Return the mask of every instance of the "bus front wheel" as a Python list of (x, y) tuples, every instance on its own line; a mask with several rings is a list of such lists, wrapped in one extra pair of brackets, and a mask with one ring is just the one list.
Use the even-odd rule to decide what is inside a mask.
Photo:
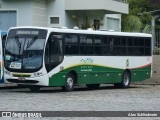
[(130, 73), (127, 71), (126, 70), (123, 74), (121, 83), (115, 83), (114, 86), (118, 88), (128, 88), (130, 84), (131, 78)]
[(67, 77), (66, 79), (66, 83), (65, 86), (62, 87), (62, 90), (68, 92), (73, 91), (74, 87), (75, 79), (74, 75), (70, 73)]

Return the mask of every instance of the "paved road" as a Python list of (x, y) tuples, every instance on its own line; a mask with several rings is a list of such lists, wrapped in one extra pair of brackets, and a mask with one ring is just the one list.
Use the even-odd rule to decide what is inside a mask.
[[(42, 88), (40, 92), (36, 93), (30, 92), (29, 89), (25, 88), (14, 87), (6, 87), (0, 86), (0, 107), (1, 111), (159, 111), (160, 109), (160, 85), (133, 85), (128, 89), (116, 89), (111, 85), (103, 85), (97, 90), (89, 90), (84, 86), (78, 87), (72, 92), (62, 92), (60, 88)], [(91, 118), (86, 118), (89, 119)], [(98, 118), (101, 119), (103, 118)]]

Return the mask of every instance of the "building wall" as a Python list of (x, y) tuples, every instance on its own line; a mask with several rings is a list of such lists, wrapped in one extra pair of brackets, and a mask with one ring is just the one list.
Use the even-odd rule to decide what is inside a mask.
[[(100, 11), (93, 11), (95, 12), (87, 11), (89, 12), (85, 11), (67, 11), (66, 14), (66, 20), (67, 24), (66, 25), (70, 28), (74, 28), (72, 27), (77, 26), (81, 28), (82, 26), (82, 24), (86, 24), (86, 22), (88, 22), (91, 26), (93, 29), (94, 20), (99, 20), (100, 22), (100, 29), (104, 30), (108, 30), (121, 31), (121, 15), (119, 14), (105, 14), (104, 12)], [(120, 21), (117, 24), (115, 23), (117, 19), (117, 21)], [(76, 17), (75, 19), (72, 17)], [(110, 18), (110, 22), (109, 20)], [(86, 20), (87, 18), (87, 21)], [(113, 24), (110, 24), (111, 23)]]
[(110, 12), (112, 14), (116, 14), (117, 12), (117, 14), (121, 13), (128, 14), (128, 4), (124, 2), (113, 0), (65, 0), (65, 10), (87, 10), (85, 11), (90, 10), (88, 11), (97, 10), (101, 10)]
[(32, 25), (35, 26), (45, 26), (45, 28), (48, 24), (48, 23), (47, 19), (48, 21), (47, 16), (48, 16), (47, 13), (47, 4), (46, 0), (34, 0), (32, 4), (32, 15), (31, 13), (32, 17)]
[(17, 26), (17, 14), (15, 10), (10, 11), (12, 10), (8, 11), (4, 10), (5, 11), (1, 10), (0, 11), (0, 30), (3, 31), (9, 31), (7, 30), (11, 27), (13, 27)]
[(27, 26), (31, 25), (32, 21), (32, 15), (31, 17), (32, 11), (32, 0), (26, 0), (28, 1), (22, 0), (1, 0), (0, 2), (1, 6), (0, 11), (7, 11), (12, 10), (13, 12), (13, 10), (17, 12), (17, 26), (25, 26), (23, 25)]
[(104, 21), (105, 13), (101, 11), (67, 11), (66, 14), (66, 18), (67, 26), (71, 28), (74, 28), (72, 27), (77, 26), (81, 28), (83, 24), (84, 25), (87, 23), (89, 23), (90, 26), (93, 27), (94, 21), (95, 20), (99, 20), (102, 25), (100, 25), (100, 29), (104, 27)]
[[(115, 14), (109, 15), (110, 13), (107, 14), (107, 11), (99, 10), (65, 10), (65, 0), (0, 0), (1, 7), (0, 10), (15, 10), (17, 13), (17, 26), (41, 26), (48, 27), (46, 26), (53, 27), (67, 27), (72, 28), (77, 25), (74, 19), (73, 18), (74, 14), (76, 16), (78, 20), (79, 26), (80, 27), (87, 22), (92, 26), (94, 24), (94, 20), (99, 20), (100, 22), (100, 29), (108, 29), (107, 20), (107, 18), (112, 18), (119, 19), (119, 20), (121, 24), (121, 16)], [(51, 23), (55, 21), (53, 20), (58, 20), (59, 24)], [(118, 28), (119, 28), (118, 32), (121, 28), (121, 25), (119, 24)]]
[[(64, 0), (47, 0), (48, 16), (48, 26), (51, 27), (63, 27), (74, 28), (72, 27), (77, 26), (77, 22), (78, 22), (78, 26), (81, 28), (82, 24), (85, 24), (86, 22), (86, 16), (87, 18), (87, 22), (92, 26), (94, 22), (94, 18), (95, 20), (99, 20), (101, 24), (100, 27), (100, 29), (107, 29), (107, 17), (104, 15), (107, 14), (103, 11), (98, 11), (94, 10), (90, 11), (85, 10), (77, 10), (65, 11), (65, 4)], [(120, 22), (118, 28), (120, 28), (116, 31), (120, 31), (121, 29), (121, 16), (122, 15), (116, 14), (109, 15), (108, 13), (108, 17), (112, 17), (118, 19), (119, 19)], [(58, 24), (50, 24), (50, 17), (59, 17), (60, 21), (60, 23)], [(76, 22), (73, 18), (73, 16), (76, 16), (78, 21)]]
[[(66, 22), (65, 21), (65, 9), (64, 11), (65, 5), (64, 7), (65, 3), (64, 5), (64, 0), (47, 0), (47, 5), (48, 11), (47, 9), (48, 19), (48, 26), (51, 27), (62, 27), (63, 26), (64, 27)], [(59, 24), (50, 24), (50, 18), (53, 17), (59, 17)]]

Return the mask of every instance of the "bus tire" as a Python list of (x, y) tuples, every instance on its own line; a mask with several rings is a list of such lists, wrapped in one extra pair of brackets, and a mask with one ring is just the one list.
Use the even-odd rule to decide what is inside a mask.
[(90, 89), (98, 89), (100, 85), (101, 84), (86, 84), (87, 88)]
[(73, 74), (69, 73), (66, 79), (66, 83), (65, 86), (62, 87), (62, 90), (66, 92), (68, 92), (73, 91), (75, 82), (75, 78)]
[(114, 87), (119, 88), (128, 88), (130, 84), (131, 78), (130, 73), (127, 71), (126, 70), (123, 74), (122, 78), (121, 83), (116, 83), (115, 82)]
[(38, 92), (40, 90), (40, 86), (39, 86), (33, 85), (35, 86), (29, 86), (30, 91), (34, 92)]

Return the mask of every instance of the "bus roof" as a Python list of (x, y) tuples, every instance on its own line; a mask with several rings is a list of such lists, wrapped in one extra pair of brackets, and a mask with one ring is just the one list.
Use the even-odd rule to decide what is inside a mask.
[(27, 26), (24, 26), (20, 27), (13, 27), (9, 29), (20, 29), (24, 28), (33, 29), (43, 29), (48, 31), (49, 33), (54, 32), (70, 33), (74, 33), (85, 34), (91, 34), (102, 35), (106, 35), (121, 36), (128, 36), (143, 37), (152, 37), (152, 35), (150, 34), (143, 33), (127, 32), (121, 32), (109, 31), (93, 30), (89, 30), (91, 29), (87, 30), (75, 29), (61, 28), (57, 28), (41, 27)]

